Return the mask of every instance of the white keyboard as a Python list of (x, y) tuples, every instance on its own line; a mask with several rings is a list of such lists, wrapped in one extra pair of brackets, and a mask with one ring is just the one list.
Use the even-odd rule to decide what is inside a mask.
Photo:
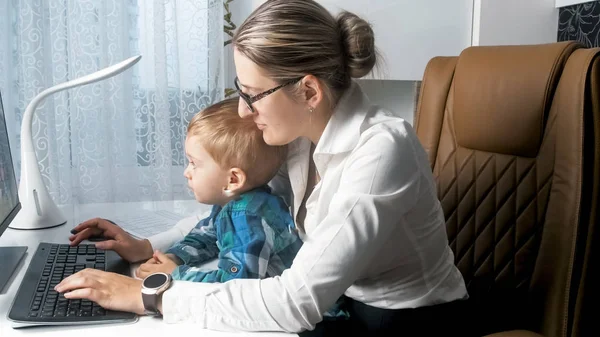
[(144, 211), (143, 213), (126, 215), (118, 215), (111, 219), (113, 221), (131, 234), (139, 238), (146, 238), (165, 231), (171, 228), (180, 220), (184, 218), (184, 216), (177, 213), (164, 210), (159, 210), (157, 211)]

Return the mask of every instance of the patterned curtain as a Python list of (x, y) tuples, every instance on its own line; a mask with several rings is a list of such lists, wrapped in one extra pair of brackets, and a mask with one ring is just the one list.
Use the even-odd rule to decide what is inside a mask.
[(192, 198), (182, 173), (185, 163), (183, 144), (187, 125), (192, 116), (206, 106), (223, 98), (223, 0), (7, 0), (0, 3), (0, 84), (16, 171), (20, 172), (20, 124), (23, 112), (32, 98), (46, 88), (90, 73), (140, 53), (142, 60), (132, 68), (113, 78), (56, 94), (46, 99), (34, 116), (33, 133), (39, 165), (50, 193), (58, 204), (186, 199)]

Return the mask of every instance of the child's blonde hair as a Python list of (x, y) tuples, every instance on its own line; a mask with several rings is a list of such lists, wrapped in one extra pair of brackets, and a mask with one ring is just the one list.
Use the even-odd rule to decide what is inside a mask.
[(248, 186), (252, 188), (268, 183), (275, 175), (287, 157), (287, 145), (281, 146), (270, 146), (265, 143), (262, 133), (257, 127), (253, 120), (248, 118), (241, 118), (238, 114), (239, 97), (224, 100), (208, 107), (194, 116), (188, 126), (187, 137), (195, 136), (200, 143), (211, 156), (217, 164), (226, 169), (236, 167), (242, 169), (246, 174)]

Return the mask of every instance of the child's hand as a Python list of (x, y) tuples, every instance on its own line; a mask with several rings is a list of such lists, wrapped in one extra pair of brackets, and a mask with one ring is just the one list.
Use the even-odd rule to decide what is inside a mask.
[(178, 265), (168, 256), (159, 251), (155, 251), (153, 257), (139, 267), (136, 272), (136, 276), (142, 279), (153, 273), (160, 272), (171, 274), (175, 270)]

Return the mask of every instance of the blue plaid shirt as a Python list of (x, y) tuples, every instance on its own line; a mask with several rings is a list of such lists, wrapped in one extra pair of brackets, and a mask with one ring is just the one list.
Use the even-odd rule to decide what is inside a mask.
[[(237, 199), (231, 201), (224, 206), (213, 206), (210, 216), (200, 221), (184, 239), (174, 245), (166, 252), (176, 256), (184, 263), (174, 270), (172, 274), (173, 279), (197, 282), (223, 282), (238, 278), (262, 278), (279, 275), (290, 266), (302, 243), (294, 227), (294, 223), (287, 207), (282, 199), (270, 193), (269, 187), (264, 186), (244, 193)], [(218, 270), (201, 271), (199, 265), (218, 256)]]
[[(243, 193), (239, 199), (231, 201), (224, 206), (213, 206), (211, 214), (197, 224), (185, 238), (168, 249), (166, 253), (176, 255), (183, 263), (172, 272), (173, 279), (178, 280), (213, 283), (239, 278), (263, 278), (280, 275), (286, 269), (290, 267), (302, 243), (295, 229), (294, 221), (283, 199), (272, 194), (268, 185)], [(350, 315), (343, 309), (343, 297), (324, 314), (324, 319), (346, 319)], [(203, 271), (197, 266), (218, 256), (218, 270)]]

